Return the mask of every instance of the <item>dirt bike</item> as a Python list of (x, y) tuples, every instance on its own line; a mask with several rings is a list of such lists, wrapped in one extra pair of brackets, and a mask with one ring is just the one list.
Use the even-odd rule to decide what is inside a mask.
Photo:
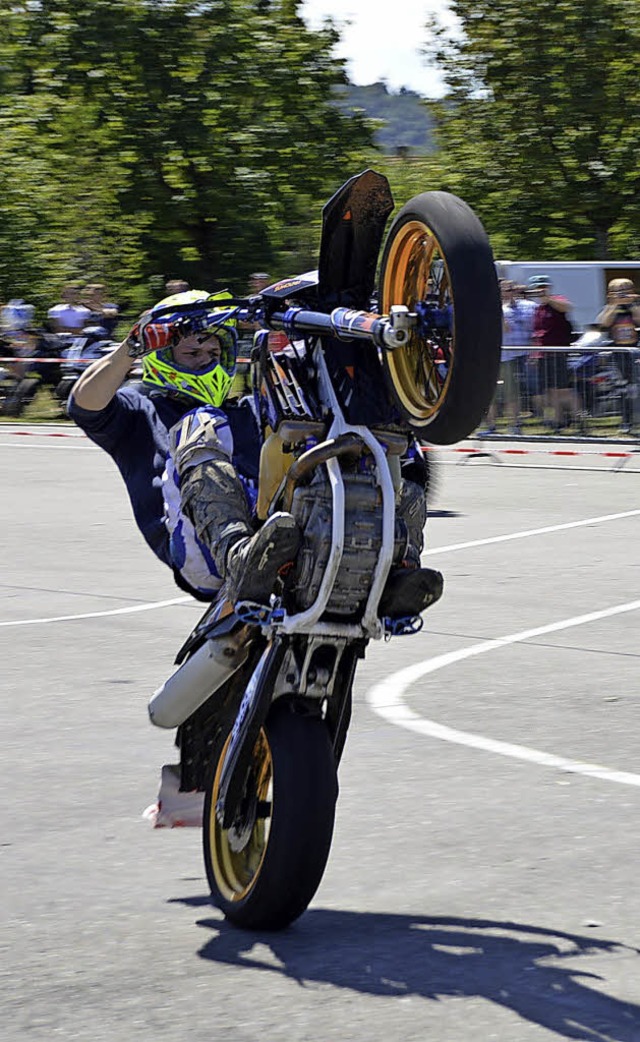
[[(148, 707), (154, 724), (176, 728), (181, 758), (181, 789), (204, 791), (203, 855), (212, 896), (228, 920), (249, 929), (283, 929), (306, 909), (322, 878), (331, 845), (338, 786), (337, 772), (348, 731), (355, 669), (371, 640), (418, 631), (422, 617), (379, 617), (379, 602), (398, 549), (396, 503), (404, 454), (414, 436), (438, 445), (456, 442), (473, 431), (491, 402), (499, 366), (502, 313), (492, 252), (480, 222), (462, 200), (443, 192), (427, 192), (408, 201), (393, 220), (382, 251), (377, 292), (375, 282), (384, 229), (394, 205), (387, 179), (369, 170), (349, 180), (325, 205), (318, 271), (278, 281), (255, 297), (230, 301), (226, 312), (199, 304), (203, 330), (233, 318), (260, 323), (251, 358), (254, 399), (266, 436), (261, 469), (258, 517), (283, 509), (294, 514), (305, 536), (296, 564), (268, 605), (228, 602), (222, 594), (207, 610), (179, 652), (176, 671), (155, 694)], [(268, 348), (269, 331), (285, 331), (287, 345), (276, 352)], [(273, 459), (280, 459), (279, 474), (273, 475)], [(192, 320), (199, 307), (188, 305)]]
[(33, 401), (40, 388), (52, 388), (58, 379), (59, 367), (57, 363), (51, 363), (48, 359), (57, 357), (60, 352), (51, 348), (50, 339), (44, 331), (29, 327), (28, 329), (7, 333), (0, 338), (0, 356), (5, 359), (0, 365), (0, 416), (18, 418)]

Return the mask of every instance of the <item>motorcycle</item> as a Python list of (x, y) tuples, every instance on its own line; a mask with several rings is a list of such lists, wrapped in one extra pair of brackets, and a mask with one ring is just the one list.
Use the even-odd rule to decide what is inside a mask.
[[(206, 299), (183, 309), (206, 330), (231, 319), (259, 322), (251, 360), (254, 401), (266, 435), (261, 457), (258, 518), (286, 509), (296, 517), (305, 537), (296, 564), (268, 605), (228, 602), (223, 592), (208, 608), (176, 656), (177, 669), (150, 699), (149, 714), (155, 726), (177, 728), (182, 790), (204, 792), (203, 846), (206, 872), (213, 899), (230, 922), (247, 929), (283, 929), (305, 911), (320, 882), (329, 856), (338, 790), (337, 774), (349, 727), (354, 675), (370, 641), (419, 631), (422, 617), (379, 617), (379, 602), (397, 551), (396, 507), (404, 452), (414, 438), (447, 445), (470, 435), (489, 406), (495, 389), (500, 356), (502, 313), (492, 251), (480, 221), (463, 201), (445, 192), (428, 192), (411, 199), (395, 216), (383, 246), (377, 294), (374, 283), (385, 226), (394, 206), (387, 178), (369, 169), (346, 182), (324, 207), (318, 271), (280, 280), (253, 297), (225, 301), (225, 311)], [(286, 333), (286, 345), (271, 351), (268, 340), (271, 331)]]
[(568, 368), (572, 374), (583, 405), (588, 414), (594, 417), (621, 414), (624, 420), (632, 417), (639, 379), (640, 354), (637, 349), (616, 346), (608, 332), (594, 325), (585, 331), (574, 343), (568, 361)]
[(85, 327), (76, 334), (52, 334), (61, 341), (61, 356), (65, 359), (61, 362), (59, 376), (55, 387), (54, 394), (64, 412), (71, 391), (89, 363), (110, 353), (117, 347), (117, 342), (111, 340), (108, 332), (103, 326), (93, 325)]
[[(22, 334), (22, 341), (14, 337), (6, 337), (0, 343), (0, 354), (16, 360), (5, 363), (6, 368), (0, 369), (0, 414), (13, 417), (20, 417), (41, 389), (48, 389), (59, 404), (61, 414), (66, 415), (66, 403), (74, 385), (88, 363), (114, 350), (117, 344), (109, 339), (107, 331), (100, 326), (87, 326), (77, 333), (53, 333), (40, 329), (29, 330)], [(141, 366), (136, 372), (132, 372), (131, 379), (141, 377)]]
[(59, 378), (59, 358), (62, 348), (66, 346), (66, 341), (59, 342), (43, 330), (29, 327), (23, 330), (6, 333), (0, 339), (0, 355), (5, 359), (0, 370), (0, 415), (16, 418), (30, 405), (41, 388), (54, 389)]

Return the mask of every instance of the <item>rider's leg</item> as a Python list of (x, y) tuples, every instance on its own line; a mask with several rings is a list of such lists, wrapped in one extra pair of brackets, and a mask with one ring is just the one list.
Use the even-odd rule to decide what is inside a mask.
[(379, 615), (393, 618), (418, 615), (441, 597), (443, 586), (443, 578), (440, 572), (433, 569), (421, 567), (420, 555), (424, 545), (424, 529), (427, 518), (427, 503), (425, 487), (414, 481), (402, 480), (396, 504), (396, 516), (399, 525), (403, 528), (404, 548), (402, 559), (391, 571), (383, 592), (379, 607)]
[(223, 411), (206, 408), (189, 413), (171, 431), (171, 455), (179, 483), (182, 510), (193, 525), (198, 539), (210, 553), (217, 571), (226, 582), (231, 600), (251, 600), (267, 603), (275, 585), (279, 570), (294, 558), (300, 545), (300, 531), (294, 518), (288, 513), (273, 514), (256, 533), (245, 491), (231, 460), (232, 444), (228, 423)]

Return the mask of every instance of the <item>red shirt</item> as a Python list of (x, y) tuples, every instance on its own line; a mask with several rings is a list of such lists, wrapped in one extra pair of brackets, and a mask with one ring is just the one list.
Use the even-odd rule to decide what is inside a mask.
[[(533, 332), (532, 337), (533, 343), (542, 346), (567, 346), (571, 344), (572, 327), (565, 313), (557, 310), (551, 304), (543, 303), (538, 305), (533, 318)], [(567, 303), (566, 298), (554, 297), (553, 299)]]

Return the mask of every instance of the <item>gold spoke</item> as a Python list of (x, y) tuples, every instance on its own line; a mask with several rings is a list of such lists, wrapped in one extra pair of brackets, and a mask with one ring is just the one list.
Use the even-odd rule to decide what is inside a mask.
[[(411, 310), (431, 296), (437, 296), (438, 307), (445, 308), (452, 298), (448, 273), (441, 249), (433, 232), (421, 220), (411, 220), (399, 229), (387, 257), (382, 288), (381, 310), (387, 314), (392, 304), (406, 304)], [(453, 337), (419, 335), (414, 333), (406, 346), (385, 354), (385, 362), (401, 404), (419, 422), (427, 422), (438, 411), (444, 400), (448, 389), (454, 345)], [(439, 345), (442, 349), (448, 372), (444, 377), (438, 368), (434, 354)]]

